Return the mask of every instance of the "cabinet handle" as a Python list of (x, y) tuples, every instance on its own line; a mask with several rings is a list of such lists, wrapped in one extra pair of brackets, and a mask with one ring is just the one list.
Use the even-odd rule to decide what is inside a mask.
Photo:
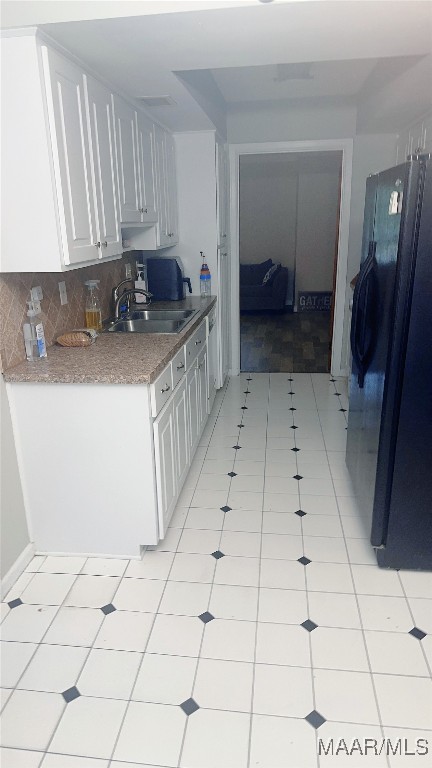
[(94, 246), (98, 248), (102, 247), (101, 246), (101, 242), (100, 241), (96, 241), (98, 242), (94, 243)]
[(108, 244), (107, 241), (103, 241), (102, 244), (103, 247), (107, 247)]
[(147, 214), (148, 212), (148, 208), (146, 207), (143, 212), (143, 213)]
[(171, 385), (166, 384), (165, 388), (162, 388), (161, 390), (161, 394), (163, 394), (169, 391), (171, 387), (169, 386)]
[(196, 346), (202, 343), (202, 340), (199, 340), (195, 341), (195, 344)]
[(142, 214), (146, 214), (148, 213), (148, 209), (147, 207), (145, 208), (141, 207), (140, 209), (139, 207), (139, 212)]
[(177, 370), (180, 370), (184, 368), (185, 367), (184, 363), (181, 363), (181, 364), (177, 366)]

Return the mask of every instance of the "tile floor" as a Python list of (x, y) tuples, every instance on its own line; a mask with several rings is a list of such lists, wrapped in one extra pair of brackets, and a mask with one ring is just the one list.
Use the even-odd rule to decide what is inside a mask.
[[(322, 374), (243, 374), (219, 394), (166, 537), (156, 550), (146, 552), (142, 562), (97, 558), (36, 556), (2, 603), (2, 768), (177, 768), (360, 768), (364, 766), (411, 767), (428, 764), (428, 756), (395, 754), (363, 755), (364, 739), (389, 739), (395, 750), (415, 752), (416, 739), (426, 739), (432, 749), (432, 573), (379, 571), (367, 539), (367, 529), (343, 466), (347, 400), (343, 382)], [(317, 756), (320, 739), (327, 746), (331, 738), (354, 752)]]

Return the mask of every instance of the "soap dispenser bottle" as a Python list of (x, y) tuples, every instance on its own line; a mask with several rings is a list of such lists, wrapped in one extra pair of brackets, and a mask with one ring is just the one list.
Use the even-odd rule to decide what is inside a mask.
[(99, 280), (89, 280), (84, 282), (88, 289), (88, 294), (86, 298), (85, 315), (86, 327), (99, 331), (102, 329), (102, 321), (101, 308), (99, 296)]
[(38, 360), (47, 358), (47, 352), (43, 326), (40, 315), (40, 303), (32, 300), (26, 302), (28, 305), (27, 317), (28, 315), (28, 322), (24, 324), (23, 328), (26, 356), (27, 360), (33, 362)]

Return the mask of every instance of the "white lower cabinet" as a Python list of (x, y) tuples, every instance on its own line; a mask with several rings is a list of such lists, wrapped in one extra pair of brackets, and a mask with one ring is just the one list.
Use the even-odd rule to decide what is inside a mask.
[(198, 370), (196, 366), (196, 361), (187, 374), (187, 392), (188, 412), (189, 442), (191, 453), (192, 455), (197, 447), (199, 436), (199, 387)]
[(159, 522), (159, 536), (163, 538), (175, 505), (177, 488), (176, 467), (176, 443), (178, 435), (176, 434), (174, 416), (174, 404), (172, 401), (166, 408), (155, 420), (153, 426), (154, 433), (155, 461)]

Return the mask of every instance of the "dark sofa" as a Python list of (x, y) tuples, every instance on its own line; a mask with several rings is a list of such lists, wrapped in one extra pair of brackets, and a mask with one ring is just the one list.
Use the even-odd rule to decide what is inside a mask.
[(258, 264), (240, 264), (240, 310), (277, 310), (281, 311), (285, 309), (285, 305), (288, 285), (288, 269), (280, 266), (274, 272), (265, 284), (262, 283), (268, 271), (273, 265), (272, 259), (268, 260)]

